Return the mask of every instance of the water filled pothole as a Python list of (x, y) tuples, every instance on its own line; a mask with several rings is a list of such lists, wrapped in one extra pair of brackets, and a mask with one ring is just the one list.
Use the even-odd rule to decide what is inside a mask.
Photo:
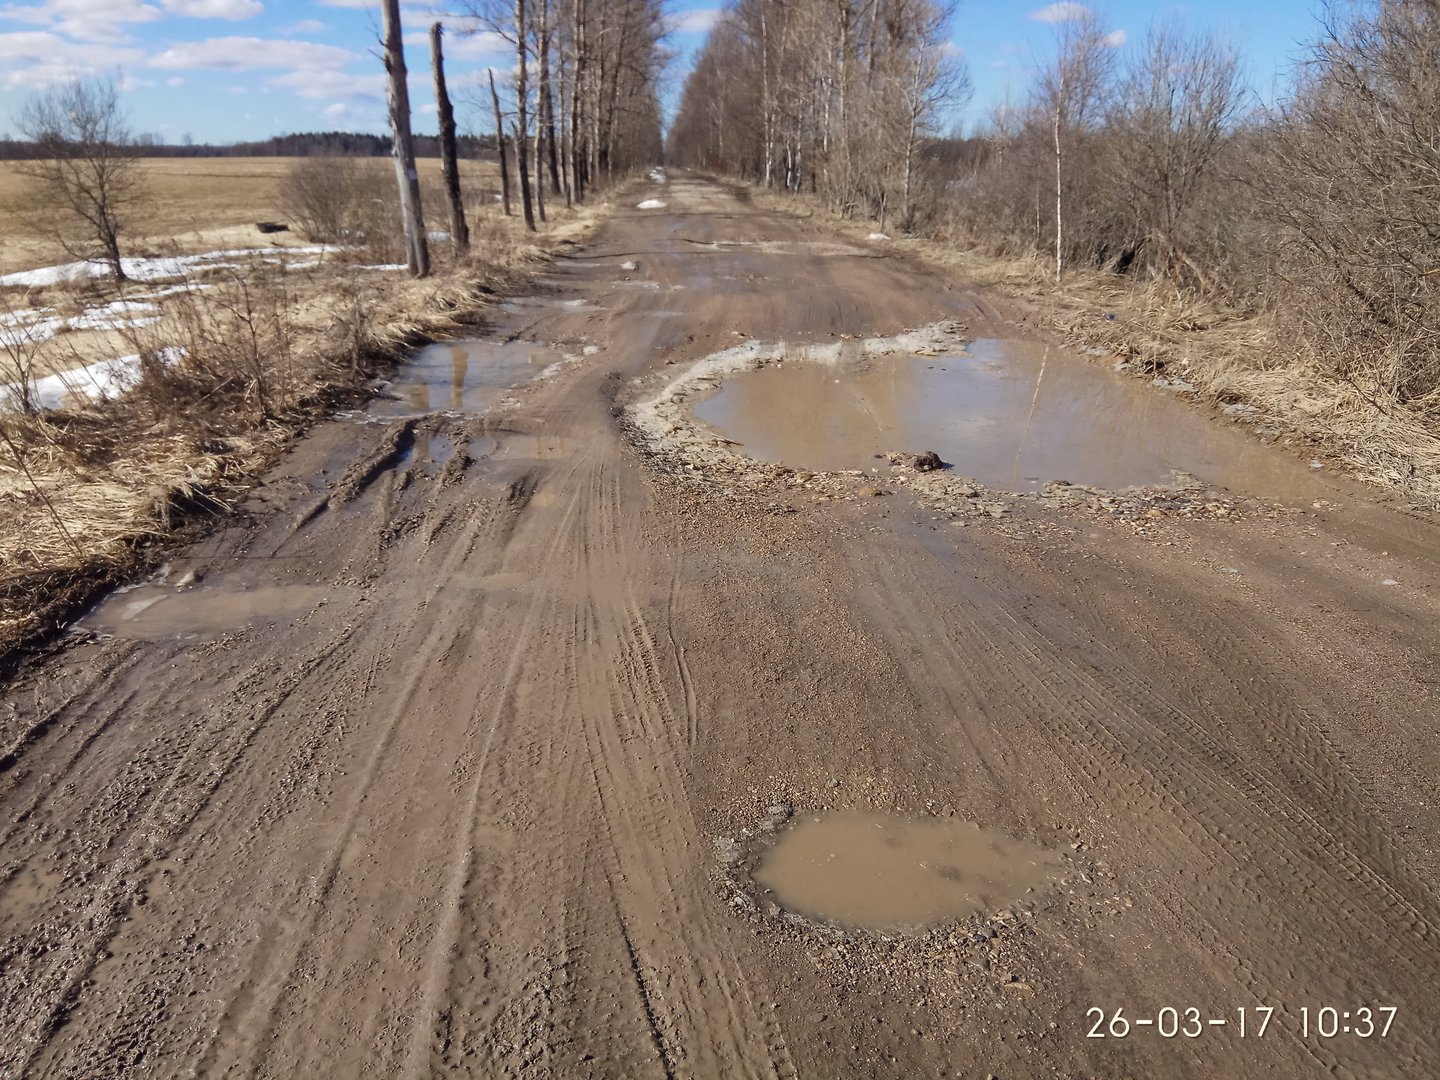
[(182, 588), (149, 583), (110, 595), (80, 620), (76, 628), (121, 638), (150, 641), (207, 639), (258, 625), (267, 625), (291, 621), (337, 597), (343, 590), (329, 587), (295, 585), (255, 587), (250, 589), (213, 587)]
[(753, 458), (818, 470), (872, 469), (884, 452), (934, 450), (959, 473), (999, 490), (1036, 491), (1047, 481), (1062, 480), (1114, 489), (1173, 482), (1177, 471), (1260, 497), (1291, 498), (1309, 495), (1316, 483), (1303, 467), (1239, 431), (1221, 426), (1174, 397), (1047, 346), (1013, 340), (981, 339), (961, 351), (932, 356), (893, 354), (843, 359), (837, 364), (796, 361), (767, 365), (728, 378), (714, 394), (695, 404), (694, 414)]
[(373, 416), (388, 417), (441, 410), (478, 414), (495, 405), (509, 390), (532, 379), (552, 365), (566, 360), (564, 353), (533, 342), (462, 340), (426, 346), (401, 366), (386, 390), (386, 396), (373, 403), (368, 411)]
[(817, 816), (801, 816), (780, 831), (760, 856), (750, 875), (779, 907), (826, 922), (879, 931), (913, 929), (996, 910), (1059, 878), (1062, 864), (1059, 854), (959, 819), (912, 819), (901, 816), (856, 812), (840, 812)]

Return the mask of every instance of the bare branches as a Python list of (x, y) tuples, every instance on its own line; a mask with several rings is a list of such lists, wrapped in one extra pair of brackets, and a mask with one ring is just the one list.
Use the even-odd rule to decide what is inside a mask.
[(135, 143), (120, 102), (116, 78), (81, 78), (52, 88), (30, 98), (20, 109), (19, 127), (37, 146), (36, 159), (18, 164), (17, 169), (30, 179), (35, 199), (61, 246), (75, 258), (106, 261), (116, 282), (126, 280), (119, 242), (131, 214), (144, 195), (144, 184), (137, 166)]

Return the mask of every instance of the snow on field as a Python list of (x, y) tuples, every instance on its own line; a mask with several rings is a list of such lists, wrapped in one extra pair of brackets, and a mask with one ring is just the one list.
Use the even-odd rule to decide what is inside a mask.
[(633, 271), (638, 269), (638, 264), (633, 261), (627, 261), (620, 264), (620, 269), (627, 271)]
[(408, 264), (393, 263), (395, 264), (387, 264), (367, 265), (359, 266), (358, 269), (374, 271), (402, 271), (408, 269)]
[[(99, 361), (81, 368), (42, 377), (31, 382), (31, 400), (37, 408), (48, 410), (61, 408), (69, 401), (95, 401), (115, 398), (132, 388), (140, 379), (141, 358), (138, 354)], [(21, 400), (16, 384), (0, 385), (0, 405), (18, 407)], [(160, 359), (167, 364), (174, 364), (184, 357), (185, 351), (178, 347), (169, 347), (160, 351)]]
[[(184, 277), (193, 270), (236, 265), (219, 260), (282, 254), (286, 256), (323, 254), (327, 249), (321, 245), (312, 247), (232, 249), (185, 256), (121, 259), (122, 267), (129, 278), (136, 281), (152, 281)], [(110, 274), (110, 266), (105, 262), (82, 261), (0, 275), (0, 286), (17, 287), (53, 286), (62, 282), (104, 277)]]
[(663, 209), (667, 205), (664, 201), (656, 199), (648, 199), (637, 204), (637, 209), (645, 210), (650, 209)]
[(887, 235), (881, 232), (873, 232), (867, 235), (867, 239), (873, 241), (881, 241), (890, 239)]
[(667, 182), (667, 177), (665, 171), (661, 168), (656, 168), (650, 172), (649, 177), (653, 182), (662, 183)]

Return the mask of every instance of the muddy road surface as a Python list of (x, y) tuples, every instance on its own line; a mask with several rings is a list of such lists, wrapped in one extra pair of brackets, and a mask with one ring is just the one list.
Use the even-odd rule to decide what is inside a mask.
[[(818, 432), (835, 410), (871, 410), (852, 438), (895, 439), (946, 365), (998, 362), (1026, 334), (994, 300), (928, 275), (881, 243), (852, 246), (720, 186), (684, 177), (639, 188), (597, 242), (558, 262), (537, 297), (509, 304), (493, 335), (403, 371), (365, 414), (338, 418), (313, 431), (209, 540), (172, 558), (167, 575), (106, 600), (63, 647), (23, 671), (0, 712), (0, 1077), (1431, 1077), (1440, 1072), (1436, 526), (1135, 380), (1029, 339), (1015, 375), (1034, 393), (993, 392), (1045, 428), (1046, 456), (963, 492), (964, 459), (928, 475), (878, 457), (857, 475), (810, 453), (804, 437), (738, 447), (765, 417)], [(1107, 495), (1103, 477), (1045, 475), (1071, 438), (1075, 465), (1124, 451), (1129, 433), (1198, 478), (1190, 487)], [(716, 353), (835, 364), (830, 380), (705, 374)], [(1053, 364), (1097, 395), (1088, 420), (1045, 399)], [(704, 410), (733, 388), (713, 427), (672, 410)], [(854, 451), (831, 434), (814, 441), (820, 456)], [(826, 405), (854, 368), (859, 396)]]

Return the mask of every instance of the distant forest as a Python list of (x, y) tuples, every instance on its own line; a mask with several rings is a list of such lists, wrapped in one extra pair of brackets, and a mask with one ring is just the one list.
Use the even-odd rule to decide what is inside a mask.
[[(331, 132), (285, 134), (260, 141), (218, 145), (187, 141), (181, 144), (166, 144), (154, 135), (142, 135), (137, 140), (139, 155), (154, 157), (307, 157), (316, 156), (383, 157), (391, 153), (390, 136), (335, 131)], [(472, 158), (496, 157), (494, 136), (460, 136), (459, 145), (461, 156)], [(0, 160), (23, 160), (34, 156), (34, 143), (7, 137), (0, 140)], [(416, 156), (438, 158), (440, 154), (438, 136), (417, 134), (414, 138)]]

